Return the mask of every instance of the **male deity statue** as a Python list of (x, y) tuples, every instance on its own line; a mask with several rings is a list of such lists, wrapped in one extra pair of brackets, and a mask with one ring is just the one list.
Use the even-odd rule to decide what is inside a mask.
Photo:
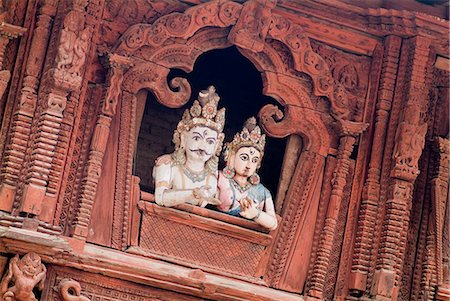
[(198, 98), (190, 109), (185, 110), (182, 118), (174, 132), (173, 139), (175, 146), (175, 152), (171, 154), (162, 156), (157, 159), (153, 172), (153, 177), (155, 181), (155, 200), (157, 204), (169, 207), (185, 203), (205, 207), (208, 203), (216, 205), (221, 203), (215, 197), (217, 190), (218, 162), (218, 156), (221, 150), (224, 137), (223, 131), (225, 119), (225, 109), (216, 110), (220, 98), (212, 85), (208, 89), (200, 92)]
[(226, 144), (225, 155), (225, 160), (227, 164), (223, 171), (219, 173), (218, 186), (218, 193), (221, 203), (218, 207), (218, 209), (232, 215), (239, 216), (252, 220), (270, 230), (274, 230), (277, 226), (277, 221), (271, 194), (268, 189), (261, 184), (259, 176), (256, 172), (260, 165), (264, 153), (265, 141), (265, 135), (261, 134), (261, 130), (256, 123), (256, 119), (253, 117), (247, 120), (242, 131), (236, 134), (231, 142)]

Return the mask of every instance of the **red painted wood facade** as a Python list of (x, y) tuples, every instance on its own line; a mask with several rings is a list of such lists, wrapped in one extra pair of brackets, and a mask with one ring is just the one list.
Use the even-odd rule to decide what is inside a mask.
[[(110, 0), (30, 0), (5, 3), (0, 18), (0, 119), (0, 272), (2, 276), (0, 300), (101, 300), (450, 300), (449, 259), (449, 147), (448, 118), (449, 104), (448, 21), (422, 12), (355, 6), (343, 1), (284, 1), (258, 0), (242, 1)], [(167, 80), (171, 68), (191, 72), (198, 57), (212, 50), (234, 47), (260, 71), (264, 93), (279, 103), (262, 107), (259, 112), (260, 125), (270, 137), (289, 137), (282, 172), (276, 207), (279, 218), (279, 229), (268, 233), (253, 222), (189, 204), (168, 209), (154, 204), (152, 195), (140, 189), (140, 178), (132, 174), (140, 122), (147, 92), (168, 108), (179, 108), (191, 99), (191, 85), (182, 76)]]

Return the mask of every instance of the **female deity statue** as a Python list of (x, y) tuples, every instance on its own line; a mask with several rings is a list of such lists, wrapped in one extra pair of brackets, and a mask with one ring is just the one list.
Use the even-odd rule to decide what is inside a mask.
[(215, 91), (215, 87), (211, 86), (208, 89), (200, 92), (198, 98), (190, 109), (185, 110), (182, 118), (174, 132), (173, 139), (176, 152), (159, 157), (153, 170), (153, 177), (155, 181), (155, 200), (157, 204), (169, 207), (184, 203), (205, 207), (208, 203), (215, 205), (221, 204), (219, 200), (215, 198), (217, 190), (218, 162), (218, 156), (221, 150), (224, 136), (223, 131), (225, 119), (225, 109), (216, 110), (220, 98)]
[(265, 135), (261, 134), (261, 130), (256, 123), (256, 119), (252, 116), (244, 125), (243, 130), (235, 135), (231, 143), (227, 143), (224, 155), (227, 165), (222, 172), (219, 173), (218, 186), (218, 195), (222, 204), (218, 205), (218, 209), (232, 215), (241, 216), (254, 221), (266, 228), (273, 231), (277, 226), (277, 221), (271, 194), (268, 189), (260, 183), (260, 179), (256, 172), (260, 165), (264, 151), (265, 141)]

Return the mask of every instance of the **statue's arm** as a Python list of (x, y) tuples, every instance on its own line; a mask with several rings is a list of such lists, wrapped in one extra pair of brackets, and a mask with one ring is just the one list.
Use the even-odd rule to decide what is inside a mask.
[(277, 220), (274, 207), (273, 201), (271, 196), (270, 196), (266, 198), (265, 202), (264, 211), (261, 211), (257, 217), (253, 220), (262, 226), (270, 230), (275, 230), (277, 227)]
[(13, 273), (17, 278), (17, 276), (21, 276), (23, 274), (21, 270), (19, 268), (17, 264), (18, 260), (19, 262), (19, 257), (17, 254), (15, 257), (11, 259), (10, 266), (10, 267), (13, 272)]
[(172, 170), (170, 163), (168, 164), (158, 164), (154, 167), (153, 174), (155, 181), (155, 201), (158, 205), (168, 207), (172, 207), (181, 204), (185, 203), (189, 203), (195, 205), (199, 205), (200, 200), (195, 198), (193, 189), (172, 189), (171, 181), (172, 183), (171, 174)]

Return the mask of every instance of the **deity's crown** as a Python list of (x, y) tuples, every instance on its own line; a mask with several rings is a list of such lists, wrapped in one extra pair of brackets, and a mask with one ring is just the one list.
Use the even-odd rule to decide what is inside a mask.
[(218, 95), (214, 86), (210, 86), (205, 90), (201, 91), (198, 96), (198, 100), (195, 100), (191, 108), (185, 110), (182, 119), (177, 126), (177, 130), (182, 131), (187, 131), (195, 126), (202, 125), (213, 129), (220, 133), (223, 131), (225, 119), (225, 107), (217, 111), (217, 106), (220, 99)]
[(256, 117), (250, 117), (244, 124), (243, 131), (236, 133), (232, 141), (226, 144), (225, 153), (225, 161), (228, 161), (228, 157), (231, 152), (236, 152), (239, 148), (244, 147), (253, 147), (257, 149), (261, 154), (262, 157), (264, 153), (265, 141), (265, 135), (261, 133), (261, 129), (257, 124)]

